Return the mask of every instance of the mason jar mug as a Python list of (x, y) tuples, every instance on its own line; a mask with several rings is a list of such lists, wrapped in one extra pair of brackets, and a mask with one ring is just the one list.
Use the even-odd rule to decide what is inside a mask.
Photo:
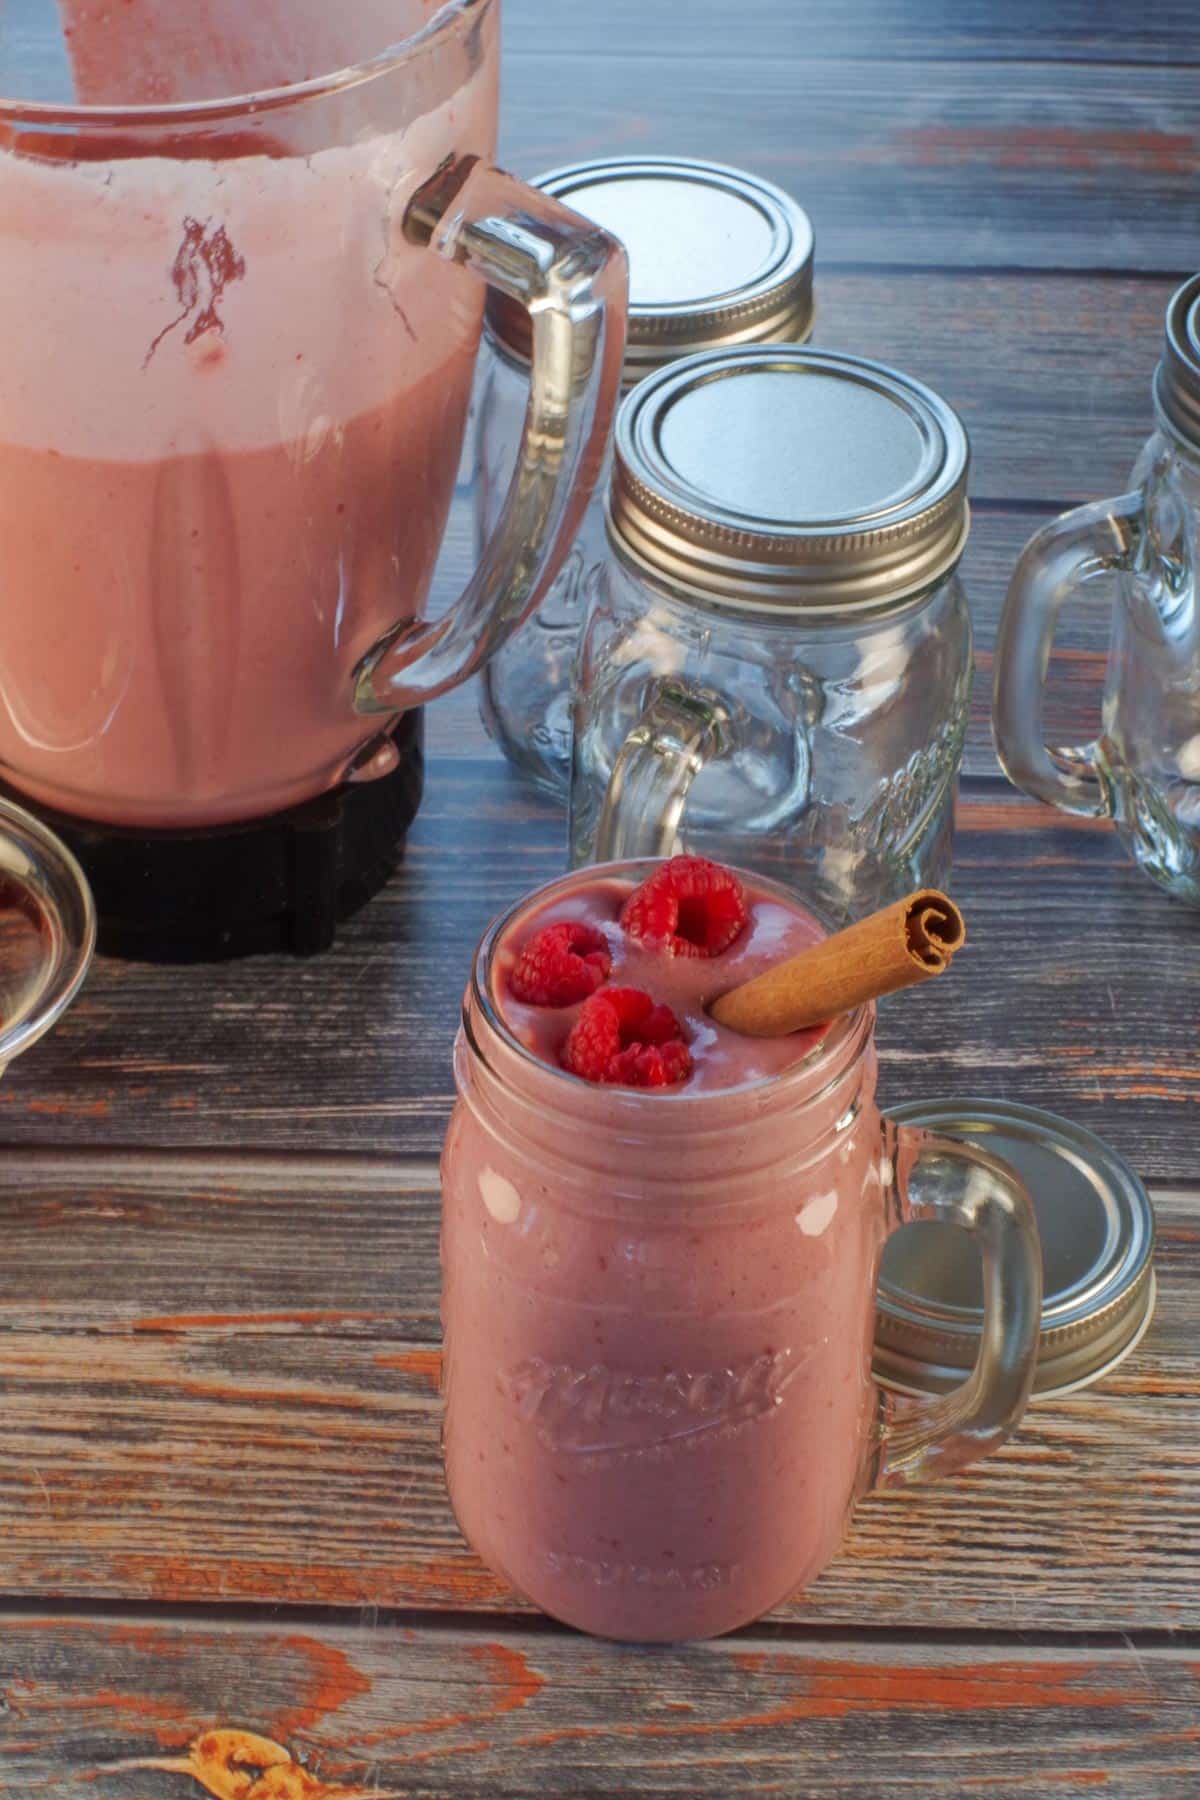
[[(624, 243), (630, 260), (630, 302), (623, 377), (626, 392), (658, 369), (689, 354), (726, 344), (807, 340), (813, 323), (813, 233), (806, 214), (786, 193), (756, 176), (708, 162), (672, 157), (618, 157), (575, 163), (537, 178), (538, 190), (598, 223)], [(565, 803), (570, 779), (573, 683), (589, 574), (605, 557), (602, 482), (562, 570), (531, 618), (492, 658), (482, 676), (482, 710), (486, 726), (509, 760), (539, 786)], [(489, 541), (508, 490), (528, 399), (530, 336), (528, 312), (497, 295), (488, 305), (467, 458), (479, 552)]]
[[(998, 755), (1016, 786), (1070, 814), (1112, 819), (1134, 861), (1173, 897), (1200, 905), (1200, 623), (1195, 582), (1197, 526), (1200, 509), (1200, 279), (1198, 274), (1177, 290), (1167, 309), (1165, 351), (1153, 382), (1157, 428), (1137, 460), (1128, 493), (1072, 511), (1046, 526), (1027, 544), (1009, 588), (997, 645), (993, 713)], [(1046, 746), (1043, 726), (1044, 687), (1058, 615), (1064, 603), (1098, 579), (1113, 607), (1100, 736), (1083, 746)]]
[(608, 506), (609, 555), (592, 578), (577, 683), (570, 838), (573, 863), (687, 850), (779, 877), (836, 920), (859, 916), (921, 886), (946, 886), (972, 670), (972, 623), (958, 569), (968, 532), (966, 435), (954, 411), (922, 385), (866, 359), (787, 347), (720, 352), (682, 362), (646, 381), (621, 407)]
[[(621, 1639), (676, 1640), (721, 1634), (752, 1621), (815, 1578), (837, 1551), (855, 1501), (868, 1490), (944, 1476), (998, 1447), (1017, 1426), (1031, 1387), (1040, 1316), (1041, 1261), (1028, 1193), (1009, 1167), (978, 1148), (883, 1121), (875, 1100), (874, 1008), (838, 1021), (805, 1058), (781, 1074), (727, 1088), (681, 1091), (594, 1086), (536, 1058), (504, 1021), (493, 987), (497, 947), (527, 911), (589, 886), (594, 869), (560, 880), (491, 928), (476, 960), (455, 1055), (458, 1096), (442, 1161), (445, 1460), (451, 1499), (465, 1535), (487, 1563), (517, 1590), (565, 1623)], [(879, 1262), (886, 1239), (912, 1220), (948, 1219), (972, 1233), (982, 1250), (984, 1299), (980, 1357), (963, 1387), (930, 1403), (887, 1399), (870, 1378)], [(633, 865), (601, 871), (636, 881), (646, 870)]]

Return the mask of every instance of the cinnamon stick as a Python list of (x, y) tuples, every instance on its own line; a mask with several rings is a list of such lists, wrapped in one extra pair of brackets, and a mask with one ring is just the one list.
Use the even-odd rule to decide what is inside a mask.
[(709, 1008), (717, 1023), (749, 1037), (777, 1037), (836, 1018), (872, 1000), (914, 986), (943, 973), (966, 939), (965, 921), (956, 905), (938, 890), (921, 890), (811, 947), (726, 993)]

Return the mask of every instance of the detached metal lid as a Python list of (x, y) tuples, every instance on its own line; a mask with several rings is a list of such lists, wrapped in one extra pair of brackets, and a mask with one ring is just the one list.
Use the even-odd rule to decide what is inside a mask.
[(1154, 383), (1155, 404), (1161, 424), (1194, 453), (1200, 453), (1200, 273), (1181, 285), (1169, 301), (1166, 314), (1166, 339), (1164, 355), (1157, 368)]
[[(630, 258), (631, 291), (624, 375), (629, 384), (680, 356), (728, 344), (806, 340), (813, 324), (813, 230), (804, 210), (779, 188), (759, 178), (722, 165), (679, 158), (602, 158), (564, 166), (538, 177), (533, 184), (622, 239)], [(530, 353), (529, 317), (524, 309), (494, 294), (488, 305), (488, 329), (506, 350), (526, 361)]]
[[(1012, 1164), (1032, 1194), (1043, 1249), (1044, 1305), (1034, 1395), (1061, 1394), (1090, 1384), (1118, 1364), (1139, 1342), (1155, 1309), (1154, 1216), (1146, 1189), (1131, 1168), (1094, 1135), (1058, 1116), (1011, 1103), (950, 1100), (907, 1105), (891, 1111), (894, 1120), (973, 1142)], [(982, 1288), (978, 1254), (967, 1235), (952, 1225), (921, 1221), (893, 1235), (885, 1250), (881, 1274), (874, 1360), (874, 1375), (887, 1386), (914, 1393), (944, 1392), (962, 1383), (976, 1362), (982, 1323)]]
[(854, 356), (799, 348), (758, 346), (699, 355), (652, 375), (626, 399), (619, 414), (609, 514), (613, 544), (627, 560), (688, 596), (758, 610), (841, 610), (900, 603), (953, 570), (964, 550), (970, 522), (966, 488), (970, 451), (965, 430), (956, 413), (929, 388), (878, 363)]

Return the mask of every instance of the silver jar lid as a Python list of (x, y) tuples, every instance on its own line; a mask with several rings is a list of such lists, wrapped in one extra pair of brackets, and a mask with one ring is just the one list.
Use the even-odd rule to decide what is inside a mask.
[[(629, 253), (631, 284), (624, 376), (629, 385), (680, 356), (735, 343), (801, 342), (812, 333), (814, 232), (804, 210), (779, 188), (755, 176), (718, 164), (673, 157), (596, 159), (560, 167), (537, 178), (534, 185), (621, 238)], [(508, 352), (528, 361), (530, 342), (528, 312), (494, 294), (488, 309), (489, 330)]]
[(1165, 350), (1155, 375), (1154, 396), (1160, 423), (1194, 453), (1200, 453), (1200, 273), (1184, 283), (1173, 295), (1167, 306)]
[(619, 413), (608, 517), (614, 546), (625, 559), (686, 596), (759, 610), (841, 610), (898, 603), (934, 584), (958, 564), (968, 537), (968, 439), (957, 414), (929, 388), (876, 362), (848, 355), (786, 346), (760, 346), (708, 353), (658, 371), (628, 396)]
[[(1058, 1116), (1008, 1102), (945, 1100), (901, 1106), (890, 1113), (893, 1120), (978, 1144), (1014, 1166), (1033, 1198), (1043, 1252), (1044, 1302), (1034, 1395), (1048, 1396), (1087, 1386), (1118, 1364), (1140, 1341), (1154, 1310), (1154, 1216), (1145, 1186), (1124, 1160), (1091, 1133)], [(909, 1393), (941, 1393), (961, 1384), (975, 1364), (980, 1341), (982, 1290), (978, 1254), (966, 1234), (953, 1225), (925, 1221), (894, 1234), (885, 1249), (880, 1280), (873, 1372), (886, 1385)]]

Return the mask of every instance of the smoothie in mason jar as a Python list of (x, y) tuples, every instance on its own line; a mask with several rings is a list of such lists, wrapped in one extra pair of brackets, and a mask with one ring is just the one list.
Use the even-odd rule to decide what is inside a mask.
[(446, 1465), (453, 1503), (466, 1536), (491, 1566), (552, 1615), (596, 1633), (650, 1640), (712, 1635), (748, 1622), (810, 1580), (834, 1555), (855, 1496), (871, 1478), (879, 1400), (869, 1377), (875, 1278), (889, 1219), (869, 1009), (820, 1029), (764, 1042), (720, 1029), (704, 1010), (712, 999), (822, 936), (822, 927), (780, 889), (739, 878), (697, 858), (579, 873), (517, 913), (485, 942), (456, 1055), (461, 1102), (450, 1128), (443, 1161)]

